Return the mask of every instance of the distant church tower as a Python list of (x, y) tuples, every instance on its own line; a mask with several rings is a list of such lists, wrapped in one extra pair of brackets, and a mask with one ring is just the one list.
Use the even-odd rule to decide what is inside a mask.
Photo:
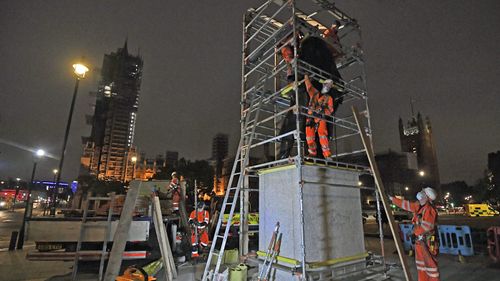
[(408, 121), (406, 125), (403, 125), (403, 120), (399, 117), (399, 129), (401, 146), (402, 152), (408, 152), (416, 154), (419, 171), (423, 171), (424, 173), (423, 177), (417, 176), (422, 185), (434, 187), (440, 193), (440, 180), (435, 146), (433, 138), (431, 122), (428, 116), (424, 121), (419, 111), (416, 118), (414, 115), (410, 121)]

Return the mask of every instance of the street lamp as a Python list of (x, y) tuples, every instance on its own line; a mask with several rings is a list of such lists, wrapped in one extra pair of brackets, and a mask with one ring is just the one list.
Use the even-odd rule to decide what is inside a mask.
[[(80, 80), (85, 78), (85, 74), (89, 71), (88, 67), (81, 63), (77, 63), (73, 65), (75, 77), (75, 85), (67, 123), (63, 145), (60, 159), (59, 163), (57, 176), (56, 181), (54, 188), (54, 192), (58, 187), (60, 182), (64, 160), (69, 133), (70, 130), (72, 117), (76, 99)], [(56, 202), (56, 194), (57, 193), (53, 192), (50, 213), (51, 216), (55, 216), (56, 212), (57, 203)]]
[(421, 177), (425, 176), (425, 171), (421, 170), (420, 169), (419, 174)]
[(409, 187), (407, 185), (405, 188), (405, 191), (408, 191), (409, 189)]
[(131, 159), (131, 160), (133, 164), (132, 180), (136, 179), (135, 178), (136, 169), (136, 165), (138, 158), (135, 156), (134, 155)]
[(137, 159), (139, 159), (135, 156), (132, 156), (131, 160), (133, 164), (132, 180), (136, 179), (135, 178), (136, 167)]
[(29, 211), (30, 199), (32, 188), (34, 184), (34, 180), (37, 164), (39, 159), (40, 159), (45, 155), (45, 151), (39, 148), (36, 152), (36, 156), (34, 160), (31, 178), (30, 182), (28, 184), (28, 192), (26, 198), (25, 210), (24, 213), (23, 220), (20, 231), (19, 232), (19, 237), (17, 243), (17, 249), (22, 249), (24, 244), (25, 225)]

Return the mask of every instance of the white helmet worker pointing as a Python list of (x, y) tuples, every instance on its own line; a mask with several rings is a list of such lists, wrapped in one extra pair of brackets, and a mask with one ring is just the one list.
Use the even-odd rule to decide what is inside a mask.
[(420, 205), (424, 205), (428, 202), (426, 201), (433, 201), (437, 198), (437, 194), (435, 190), (434, 189), (430, 187), (425, 187), (427, 188), (422, 189), (422, 191), (418, 192), (416, 196), (417, 200), (419, 201)]

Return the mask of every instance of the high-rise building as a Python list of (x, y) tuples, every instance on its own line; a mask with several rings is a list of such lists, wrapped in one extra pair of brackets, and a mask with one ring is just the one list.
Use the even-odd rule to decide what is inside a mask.
[(417, 169), (417, 158), (415, 154), (407, 152), (399, 153), (389, 150), (388, 152), (378, 153), (375, 156), (376, 161), (379, 169), (381, 178), (384, 184), (384, 188), (388, 194), (406, 196), (414, 194), (417, 189), (415, 180), (418, 176)]
[(82, 171), (98, 177), (99, 179), (125, 181), (132, 179), (133, 174), (128, 168), (133, 166), (138, 157), (134, 144), (134, 137), (142, 76), (143, 61), (141, 57), (129, 54), (126, 41), (124, 46), (116, 51), (104, 56), (101, 73), (101, 78), (96, 95), (94, 115), (87, 119), (88, 123), (92, 126), (91, 135), (83, 139), (85, 144), (83, 155), (81, 159)]
[(177, 151), (166, 151), (166, 158), (165, 156), (166, 165), (167, 169), (176, 169), (178, 164), (179, 154)]
[(217, 133), (213, 139), (212, 146), (212, 165), (214, 169), (214, 192), (219, 195), (224, 194), (224, 191), (226, 183), (223, 179), (223, 174), (224, 160), (228, 155), (228, 134)]
[(419, 181), (422, 186), (430, 186), (440, 191), (440, 180), (436, 152), (436, 148), (434, 143), (431, 123), (429, 117), (424, 120), (419, 112), (416, 117), (414, 116), (408, 121), (406, 125), (403, 125), (403, 120), (399, 118), (399, 128), (401, 147), (402, 152), (408, 152), (416, 154), (418, 167)]
[(490, 188), (491, 189), (495, 189), (500, 188), (500, 151), (496, 151), (498, 152), (493, 152), (488, 154), (488, 177)]
[(221, 159), (221, 160), (227, 157), (228, 153), (228, 135), (226, 134), (219, 133), (214, 136), (212, 144), (212, 159), (217, 159), (215, 160)]

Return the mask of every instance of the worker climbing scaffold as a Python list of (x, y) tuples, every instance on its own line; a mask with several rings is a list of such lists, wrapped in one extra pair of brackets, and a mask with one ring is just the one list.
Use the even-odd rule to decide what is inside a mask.
[(333, 86), (333, 81), (329, 79), (323, 82), (323, 87), (320, 93), (314, 86), (313, 86), (308, 75), (305, 75), (305, 83), (307, 92), (309, 96), (308, 114), (309, 116), (306, 120), (306, 139), (308, 147), (309, 156), (313, 157), (317, 157), (316, 140), (316, 134), (318, 134), (324, 159), (330, 159), (332, 154), (329, 147), (327, 123), (323, 118), (331, 116), (334, 109), (333, 104), (334, 102), (332, 97), (327, 94)]

